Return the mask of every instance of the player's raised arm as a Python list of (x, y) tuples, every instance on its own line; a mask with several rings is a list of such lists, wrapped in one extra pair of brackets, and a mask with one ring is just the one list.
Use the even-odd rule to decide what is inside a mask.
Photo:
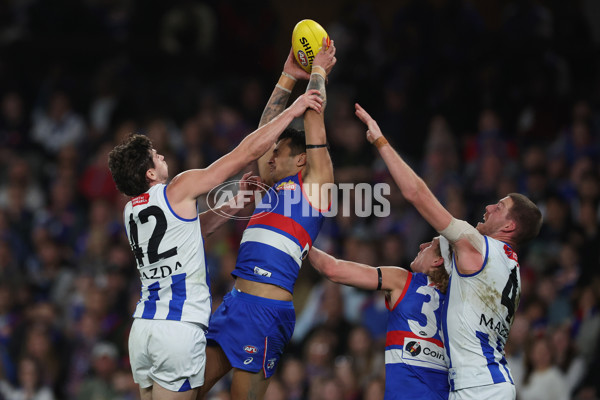
[[(284, 65), (282, 73), (266, 105), (260, 120), (259, 127), (269, 122), (284, 110), (288, 102), (297, 81), (310, 79), (311, 75), (302, 68), (294, 58), (293, 49), (291, 48)], [(264, 180), (268, 179), (269, 175), (269, 169), (268, 162), (271, 158), (274, 144), (266, 153), (257, 160), (258, 169), (260, 177)], [(336, 62), (335, 58), (325, 57), (320, 60), (321, 67), (324, 68), (327, 74), (331, 71)], [(265, 182), (269, 185), (273, 182)]]
[(291, 47), (290, 51), (284, 65), (282, 73), (264, 109), (259, 123), (259, 127), (264, 125), (269, 122), (275, 117), (281, 113), (285, 108), (297, 81), (300, 80), (308, 80), (311, 75), (302, 69), (295, 60), (293, 54)]
[(387, 166), (394, 180), (399, 187), (404, 197), (412, 204), (416, 207), (419, 212), (436, 231), (440, 232), (448, 226), (452, 220), (452, 216), (441, 204), (429, 189), (426, 184), (399, 155), (391, 146), (383, 135), (376, 121), (357, 103), (355, 106), (355, 113), (360, 120), (367, 125), (367, 140), (376, 146), (380, 154)]
[[(325, 128), (323, 113), (306, 112), (304, 116), (304, 123), (306, 142), (306, 169), (303, 177), (305, 185), (307, 184), (306, 192), (313, 204), (321, 209), (326, 209), (329, 205), (330, 201), (329, 197), (320, 199), (320, 186), (312, 187), (312, 184), (321, 185), (327, 183), (333, 183), (333, 167), (327, 145), (326, 129)], [(332, 66), (336, 63), (335, 53), (336, 49), (332, 40), (327, 48), (327, 38), (323, 37), (322, 42), (323, 48), (317, 55), (313, 61), (312, 71), (307, 90), (318, 89), (323, 101), (323, 112), (326, 105), (327, 99), (325, 86), (328, 72), (327, 66)]]
[(294, 118), (302, 115), (308, 107), (320, 113), (322, 101), (318, 96), (318, 91), (309, 91), (300, 97), (288, 108), (270, 122), (249, 135), (232, 151), (219, 159), (205, 169), (188, 170), (176, 176), (168, 186), (167, 193), (169, 200), (176, 203), (189, 199), (194, 201), (197, 197), (211, 189), (239, 171), (251, 162), (257, 159), (265, 153)]
[(355, 104), (355, 113), (360, 120), (367, 125), (367, 140), (376, 146), (380, 154), (387, 166), (394, 180), (400, 189), (403, 195), (418, 211), (429, 224), (438, 232), (442, 234), (450, 241), (455, 244), (455, 250), (462, 255), (458, 267), (461, 273), (468, 273), (480, 270), (484, 252), (482, 235), (473, 227), (464, 221), (456, 220), (441, 204), (425, 183), (399, 155), (391, 146), (383, 135), (377, 123), (360, 105)]
[[(286, 107), (297, 80), (308, 80), (311, 76), (300, 67), (294, 58), (292, 47), (284, 64), (283, 70), (264, 109), (258, 126), (261, 127), (269, 122), (284, 111)], [(268, 162), (272, 155), (272, 152), (275, 145), (273, 144), (270, 149), (265, 152), (257, 161), (257, 169), (261, 178), (265, 179), (269, 176), (268, 171), (269, 171)]]

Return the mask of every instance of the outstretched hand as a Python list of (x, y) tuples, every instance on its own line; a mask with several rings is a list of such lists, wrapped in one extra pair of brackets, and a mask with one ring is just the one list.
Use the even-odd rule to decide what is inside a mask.
[(242, 177), (239, 183), (239, 191), (244, 191), (248, 192), (261, 191), (263, 190), (262, 180), (259, 176), (251, 175), (254, 173), (251, 171), (245, 173)]
[(308, 73), (299, 65), (294, 56), (292, 47), (290, 51), (284, 65), (283, 70), (286, 73), (292, 76), (298, 80), (302, 79), (306, 80), (310, 79), (310, 74)]
[(335, 57), (336, 49), (333, 40), (330, 40), (329, 46), (327, 46), (327, 38), (323, 36), (322, 41), (322, 47), (318, 54), (315, 57), (313, 61), (313, 66), (319, 66), (325, 69), (328, 76), (329, 74), (336, 63), (338, 59)]
[(303, 115), (306, 109), (310, 108), (317, 112), (317, 113), (321, 113), (323, 102), (323, 100), (320, 96), (320, 91), (313, 89), (311, 89), (297, 98), (295, 102), (289, 107), (290, 111), (294, 117), (299, 117)]
[(361, 121), (367, 125), (366, 137), (369, 142), (372, 143), (377, 139), (383, 135), (376, 121), (357, 103), (355, 103), (355, 114)]

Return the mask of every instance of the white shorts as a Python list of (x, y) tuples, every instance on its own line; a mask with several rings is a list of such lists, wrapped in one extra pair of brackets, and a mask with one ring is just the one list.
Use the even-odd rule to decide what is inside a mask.
[(163, 320), (134, 319), (129, 338), (129, 355), (134, 381), (142, 388), (150, 387), (155, 382), (164, 388), (176, 392), (189, 390), (203, 385), (206, 359), (206, 343), (205, 332), (200, 325), (187, 322)]
[(454, 391), (450, 391), (448, 400), (480, 400), (484, 399), (505, 400), (514, 400), (516, 397), (516, 393), (515, 386), (509, 382), (504, 382), (502, 383), (492, 384), (467, 388)]

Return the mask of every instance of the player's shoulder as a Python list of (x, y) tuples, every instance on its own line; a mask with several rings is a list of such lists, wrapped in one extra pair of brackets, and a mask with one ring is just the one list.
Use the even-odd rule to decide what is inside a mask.
[(516, 252), (514, 248), (509, 244), (500, 240), (487, 236), (484, 237), (487, 239), (487, 245), (490, 253), (495, 253), (499, 254), (503, 258), (512, 259), (516, 259)]
[(440, 294), (441, 293), (432, 280), (427, 274), (423, 273), (416, 273), (412, 272), (414, 273), (409, 273), (411, 277), (409, 284), (409, 287), (412, 287), (411, 291), (419, 291), (419, 288), (424, 287), (432, 288)]
[(413, 272), (408, 272), (411, 276), (411, 284), (422, 286), (427, 286), (429, 283), (429, 279), (427, 274), (423, 273)]

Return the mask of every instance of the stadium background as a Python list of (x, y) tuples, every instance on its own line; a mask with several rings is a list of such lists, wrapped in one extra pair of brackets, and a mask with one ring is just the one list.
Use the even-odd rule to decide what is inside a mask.
[[(133, 131), (148, 134), (169, 163), (171, 177), (183, 169), (203, 167), (232, 148), (255, 127), (288, 53), (292, 27), (302, 18), (316, 19), (336, 42), (338, 62), (330, 78), (326, 121), (337, 182), (391, 182), (384, 166), (364, 138), (364, 128), (353, 115), (353, 103), (358, 100), (378, 120), (383, 131), (454, 215), (474, 223), (481, 219), (484, 206), (515, 190), (526, 194), (542, 208), (545, 220), (540, 237), (519, 252), (523, 292), (507, 351), (519, 392), (527, 387), (532, 371), (552, 370), (558, 384), (568, 386), (574, 399), (600, 398), (599, 230), (600, 180), (600, 3), (594, 0), (485, 1), (443, 0), (383, 2), (375, 1), (282, 2), (272, 1), (11, 0), (0, 3), (0, 399), (12, 399), (19, 387), (34, 387), (40, 398), (75, 399), (133, 399), (138, 396), (129, 371), (126, 345), (131, 313), (139, 294), (139, 282), (120, 216), (126, 200), (116, 192), (106, 165), (107, 152), (125, 135)], [(295, 337), (268, 393), (268, 399), (377, 399), (381, 396), (386, 313), (382, 296), (330, 284), (305, 264), (295, 291), (298, 319)], [(408, 266), (420, 243), (434, 234), (392, 186), (390, 218), (337, 217), (328, 219), (315, 245), (341, 257), (374, 265)], [(215, 306), (232, 285), (231, 272), (244, 223), (228, 224), (205, 242)], [(227, 378), (211, 392), (211, 398), (226, 399)]]

